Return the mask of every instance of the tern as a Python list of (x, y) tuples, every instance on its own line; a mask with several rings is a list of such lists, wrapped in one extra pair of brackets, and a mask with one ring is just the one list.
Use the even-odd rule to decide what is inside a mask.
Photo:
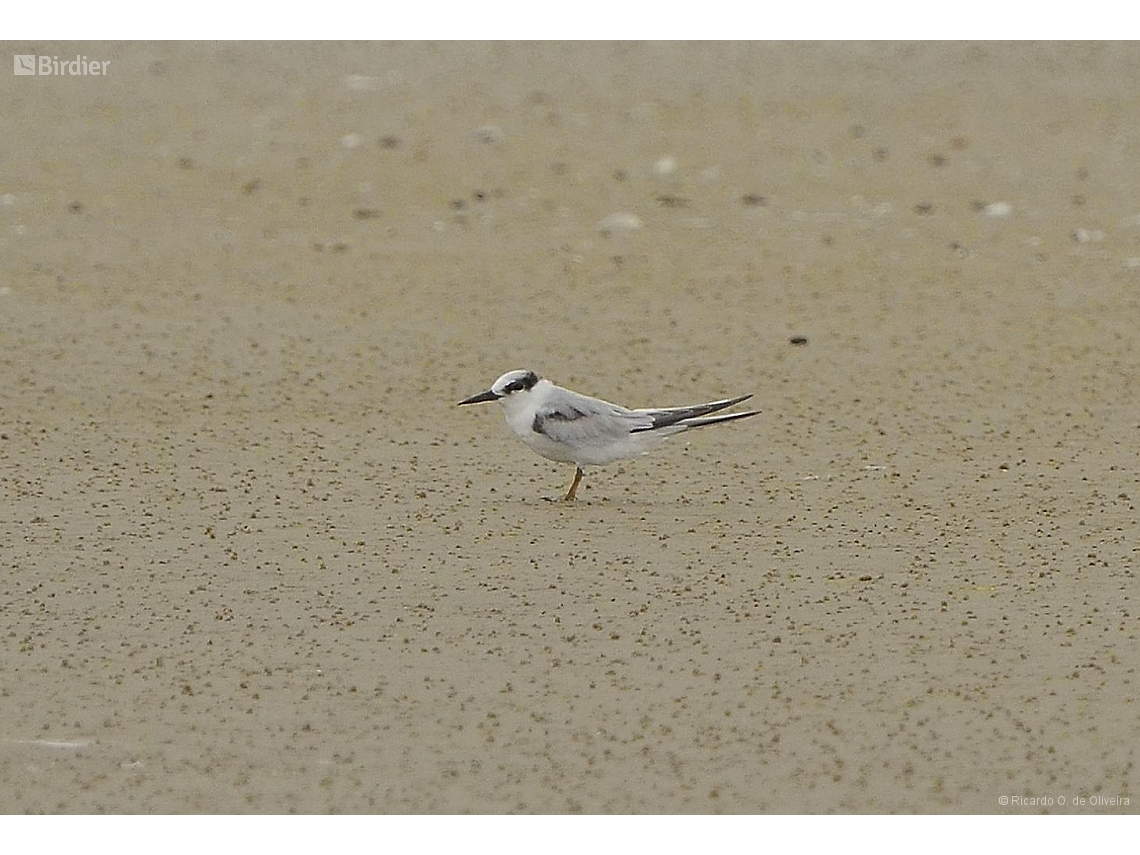
[(502, 405), (508, 426), (530, 449), (549, 460), (576, 464), (575, 476), (563, 501), (573, 501), (587, 466), (601, 465), (645, 453), (659, 441), (692, 428), (728, 422), (757, 415), (758, 410), (717, 415), (710, 415), (753, 397), (746, 395), (684, 407), (631, 409), (557, 386), (530, 370), (514, 370), (501, 375), (488, 390), (460, 401), (459, 406), (497, 400)]

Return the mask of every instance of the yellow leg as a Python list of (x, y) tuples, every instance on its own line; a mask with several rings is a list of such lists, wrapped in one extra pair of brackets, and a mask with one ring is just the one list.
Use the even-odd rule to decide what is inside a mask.
[(576, 471), (574, 479), (563, 501), (571, 501), (575, 500), (577, 489), (584, 473), (580, 467), (576, 467)]

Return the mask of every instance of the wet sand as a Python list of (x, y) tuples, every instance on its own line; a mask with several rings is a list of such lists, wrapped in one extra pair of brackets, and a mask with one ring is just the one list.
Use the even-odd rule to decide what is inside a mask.
[[(1132, 812), (1140, 805), (1137, 615), (1140, 259), (1140, 52), (1135, 45), (191, 45), (9, 44), (7, 52), (109, 60), (106, 77), (0, 77), (0, 355), (6, 380), (0, 424), (0, 810), (7, 812)], [(453, 406), (517, 366), (629, 406), (675, 405), (753, 391), (761, 417), (680, 437), (650, 456), (589, 472), (574, 506), (554, 503), (573, 472), (532, 454), (509, 435), (497, 407)]]

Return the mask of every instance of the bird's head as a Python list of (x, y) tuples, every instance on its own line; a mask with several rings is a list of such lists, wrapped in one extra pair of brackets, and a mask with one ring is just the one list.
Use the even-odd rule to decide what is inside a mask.
[(501, 401), (512, 396), (523, 397), (538, 384), (541, 379), (535, 372), (528, 370), (516, 370), (505, 373), (494, 382), (489, 390), (460, 401), (458, 405), (464, 405), (497, 400)]

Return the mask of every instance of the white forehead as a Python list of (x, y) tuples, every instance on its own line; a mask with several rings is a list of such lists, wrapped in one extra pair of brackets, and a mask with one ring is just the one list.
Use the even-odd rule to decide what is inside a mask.
[(513, 392), (532, 388), (540, 378), (533, 371), (521, 369), (508, 372), (499, 377), (492, 385), (491, 390), (494, 394), (501, 396)]

